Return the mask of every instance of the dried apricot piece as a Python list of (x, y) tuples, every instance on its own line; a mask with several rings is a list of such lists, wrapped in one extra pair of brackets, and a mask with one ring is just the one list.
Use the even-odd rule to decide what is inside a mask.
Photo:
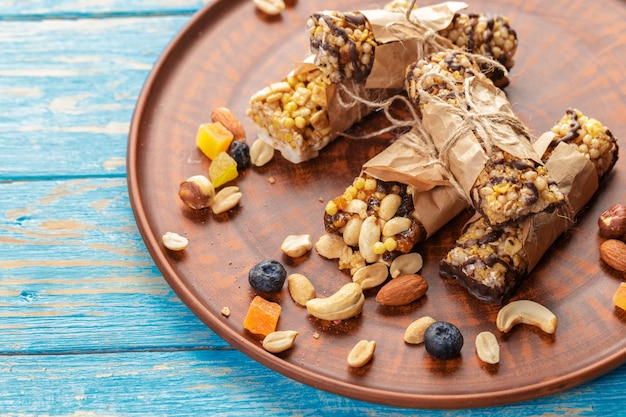
[(227, 152), (222, 152), (215, 157), (209, 168), (209, 177), (215, 189), (226, 183), (234, 179), (238, 176), (237, 163)]
[(262, 297), (257, 295), (252, 300), (243, 324), (244, 328), (254, 334), (259, 334), (265, 336), (275, 331), (282, 307), (277, 303), (266, 300)]
[(613, 301), (614, 305), (624, 310), (626, 310), (626, 283), (622, 281), (613, 296)]
[(199, 126), (196, 137), (196, 144), (201, 151), (211, 160), (215, 159), (221, 152), (226, 152), (229, 148), (234, 136), (222, 123), (218, 122), (212, 123), (204, 123)]

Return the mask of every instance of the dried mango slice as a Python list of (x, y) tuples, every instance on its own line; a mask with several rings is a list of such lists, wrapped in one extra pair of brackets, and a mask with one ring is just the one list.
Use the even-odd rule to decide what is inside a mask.
[(622, 281), (613, 296), (613, 301), (614, 305), (624, 310), (626, 310), (626, 283)]
[(214, 188), (216, 188), (234, 179), (238, 176), (237, 163), (235, 159), (230, 156), (227, 152), (220, 152), (212, 162), (209, 168), (209, 176)]
[(265, 336), (275, 331), (282, 308), (278, 303), (268, 301), (260, 296), (255, 296), (251, 303), (243, 324), (244, 328), (254, 334), (259, 334)]

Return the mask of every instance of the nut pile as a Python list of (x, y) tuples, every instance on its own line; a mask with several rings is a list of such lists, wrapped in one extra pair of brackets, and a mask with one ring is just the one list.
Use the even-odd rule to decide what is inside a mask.
[[(409, 253), (414, 246), (425, 238), (425, 232), (419, 220), (412, 215), (414, 210), (412, 197), (413, 189), (405, 184), (385, 182), (364, 175), (354, 179), (341, 196), (334, 198), (326, 204), (324, 216), (325, 231), (341, 236), (345, 244), (358, 252), (366, 263), (373, 263), (379, 261), (390, 262), (399, 255)], [(352, 265), (348, 262), (340, 262), (340, 270)]]
[[(598, 219), (598, 233), (603, 240), (599, 247), (600, 256), (603, 262), (611, 268), (620, 273), (626, 278), (626, 206), (622, 204), (618, 203), (613, 205), (603, 212)], [(613, 296), (613, 304), (623, 310), (626, 310), (626, 282), (621, 282)]]

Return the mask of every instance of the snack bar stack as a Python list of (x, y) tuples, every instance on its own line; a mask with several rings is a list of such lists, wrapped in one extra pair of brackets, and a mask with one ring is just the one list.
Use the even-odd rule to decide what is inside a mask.
[(514, 64), (513, 56), (516, 51), (518, 42), (516, 33), (510, 26), (507, 18), (500, 16), (493, 17), (483, 14), (463, 14), (457, 12), (468, 5), (460, 2), (448, 2), (431, 6), (412, 9), (407, 21), (406, 8), (390, 5), (382, 10), (368, 10), (351, 12), (323, 11), (311, 15), (307, 23), (310, 37), (310, 48), (315, 57), (315, 64), (323, 73), (327, 82), (336, 83), (348, 79), (353, 79), (360, 83), (365, 83), (368, 88), (397, 88), (402, 86), (405, 66), (427, 54), (442, 50), (457, 48), (466, 52), (478, 54), (486, 58), (482, 66), (484, 71), (498, 86), (503, 87), (508, 84), (507, 72)]
[(491, 303), (503, 304), (510, 298), (523, 279), (534, 267), (559, 235), (571, 227), (577, 214), (591, 198), (597, 189), (599, 183), (607, 177), (618, 158), (617, 141), (610, 131), (598, 121), (582, 114), (579, 110), (570, 109), (550, 131), (540, 137), (535, 144), (550, 170), (558, 179), (560, 188), (567, 194), (568, 204), (566, 213), (542, 213), (534, 215), (525, 221), (514, 223), (500, 229), (491, 228), (483, 218), (478, 217), (467, 224), (462, 235), (440, 264), (441, 276), (455, 279), (475, 297)]
[[(350, 13), (324, 12), (313, 15), (308, 23), (310, 30), (320, 36), (320, 42), (310, 41), (317, 53), (296, 64), (286, 77), (265, 87), (251, 96), (247, 113), (254, 123), (259, 138), (281, 152), (284, 158), (295, 164), (315, 158), (323, 148), (374, 109), (383, 107), (386, 100), (400, 92), (403, 88), (406, 64), (416, 59), (419, 47), (431, 30), (433, 37), (429, 42), (429, 48), (441, 49), (454, 48), (452, 41), (469, 46), (484, 54), (490, 73), (496, 73), (498, 66), (491, 58), (505, 56), (494, 54), (498, 46), (485, 46), (488, 38), (487, 29), (477, 24), (465, 30), (472, 35), (471, 39), (459, 32), (459, 25), (454, 19), (464, 20), (456, 12), (468, 5), (458, 2), (446, 2), (438, 5), (413, 9), (420, 25), (408, 22), (401, 9)], [(513, 57), (517, 43), (514, 31), (509, 29), (506, 56)], [(447, 29), (450, 40), (438, 36), (433, 31)], [(378, 51), (379, 63), (374, 65), (375, 47)], [(343, 43), (340, 56), (337, 47)], [(325, 58), (330, 64), (319, 64)], [(490, 40), (503, 37), (493, 35)], [(505, 62), (513, 64), (512, 57)], [(376, 23), (370, 26), (370, 19)], [(376, 33), (380, 39), (373, 38)]]
[(458, 51), (443, 51), (434, 54), (409, 66), (407, 70), (406, 89), (409, 97), (421, 114), (421, 122), (424, 128), (432, 137), (441, 159), (448, 168), (473, 208), (482, 215), (490, 226), (499, 228), (535, 213), (554, 210), (564, 203), (564, 196), (531, 144), (527, 130), (515, 115), (504, 93), (482, 74), (480, 68), (470, 56)]

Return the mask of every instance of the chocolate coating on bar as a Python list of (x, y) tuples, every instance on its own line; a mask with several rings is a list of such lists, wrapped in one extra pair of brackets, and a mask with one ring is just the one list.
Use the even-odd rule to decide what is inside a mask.
[(448, 263), (442, 261), (440, 264), (440, 275), (445, 278), (454, 279), (473, 296), (482, 301), (494, 304), (505, 304), (515, 292), (524, 279), (524, 275), (507, 274), (506, 285), (502, 287), (489, 287), (471, 278), (462, 271), (462, 267), (456, 267)]

